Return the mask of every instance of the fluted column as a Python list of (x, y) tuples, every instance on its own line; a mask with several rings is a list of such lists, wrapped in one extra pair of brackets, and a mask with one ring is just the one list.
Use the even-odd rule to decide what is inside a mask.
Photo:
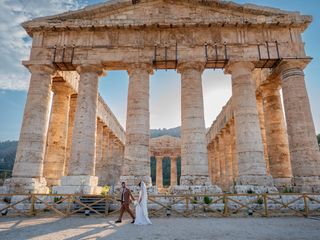
[(102, 69), (95, 65), (83, 65), (76, 68), (80, 75), (77, 105), (73, 133), (73, 137), (71, 151), (71, 157), (68, 172), (68, 176), (62, 177), (61, 183), (61, 187), (57, 187), (53, 190), (59, 193), (70, 193), (75, 192), (90, 193), (95, 193), (100, 190), (97, 187), (98, 179), (95, 175), (96, 147), (97, 112), (98, 98), (98, 87), (99, 77), (102, 73)]
[(124, 159), (124, 174), (121, 178), (121, 181), (125, 181), (130, 186), (137, 185), (140, 180), (144, 180), (147, 186), (152, 186), (150, 171), (149, 145), (150, 129), (149, 96), (149, 79), (152, 69), (150, 65), (146, 64), (133, 64), (128, 68), (129, 79), (128, 100), (127, 109), (126, 132), (126, 141)]
[(54, 94), (52, 103), (50, 119), (48, 131), (47, 144), (46, 152), (44, 162), (44, 176), (47, 182), (47, 186), (51, 187), (52, 186), (60, 185), (60, 180), (63, 175), (64, 177), (65, 167), (66, 153), (67, 141), (68, 125), (69, 111), (70, 97), (73, 91), (71, 87), (65, 82), (61, 79), (60, 81), (54, 81), (52, 88)]
[(262, 97), (260, 92), (256, 96), (257, 106), (259, 118), (261, 135), (262, 139), (263, 146), (264, 150), (264, 156), (266, 167), (267, 174), (270, 174), (269, 159), (268, 150), (267, 137), (265, 123), (265, 115), (264, 110)]
[(45, 179), (43, 177), (43, 165), (45, 152), (48, 122), (50, 105), (52, 76), (55, 70), (51, 67), (43, 65), (32, 65), (28, 67), (31, 73), (31, 77), (27, 99), (24, 112), (23, 120), (13, 171), (12, 178), (7, 180), (5, 184), (9, 186), (10, 192), (29, 193), (44, 193), (47, 191)]
[(171, 157), (171, 167), (170, 182), (170, 186), (174, 186), (177, 185), (177, 161), (178, 157)]
[(102, 157), (103, 139), (103, 131), (104, 125), (98, 118), (97, 120), (96, 137), (96, 166), (97, 164), (97, 163), (102, 161)]
[(214, 184), (221, 184), (220, 178), (221, 179), (220, 162), (219, 146), (219, 142), (221, 141), (219, 137), (217, 136), (214, 140), (214, 155), (213, 172), (213, 178)]
[(219, 135), (219, 144), (218, 148), (219, 154), (218, 152), (219, 156), (220, 176), (220, 178), (219, 182), (224, 191), (226, 188), (226, 174), (225, 151), (224, 133), (223, 129)]
[(162, 165), (163, 157), (161, 156), (156, 156), (156, 184), (158, 188), (163, 188), (163, 169)]
[(207, 146), (208, 158), (208, 171), (209, 177), (211, 181), (212, 184), (213, 182), (213, 173), (212, 169), (213, 171), (214, 153), (214, 148), (212, 143)]
[(76, 108), (77, 98), (77, 94), (73, 94), (70, 98), (69, 111), (68, 126), (67, 145), (66, 154), (66, 158), (64, 170), (64, 175), (67, 175), (68, 171), (71, 153), (72, 137), (72, 133), (74, 124), (74, 120)]
[(276, 186), (282, 187), (291, 185), (292, 176), (288, 139), (282, 107), (281, 98), (278, 83), (272, 82), (262, 86), (262, 91), (263, 103), (265, 115), (266, 135), (268, 147), (269, 163), (270, 172), (274, 180)]
[(234, 121), (233, 119), (230, 126), (231, 142), (232, 157), (233, 175), (233, 184), (238, 175), (238, 161), (237, 157), (238, 157), (236, 149), (236, 141), (235, 130)]
[(202, 78), (201, 76), (204, 69), (204, 64), (196, 62), (190, 62), (186, 63), (182, 63), (178, 66), (178, 70), (181, 75), (181, 148), (182, 168), (181, 185), (201, 185), (205, 184), (210, 185), (210, 180), (208, 176), (208, 161), (206, 137), (205, 133), (206, 133), (204, 118), (202, 82)]
[(102, 131), (101, 150), (101, 155), (100, 162), (97, 158), (96, 165), (96, 175), (98, 178), (98, 185), (101, 186), (108, 185), (107, 179), (108, 179), (107, 173), (109, 165), (108, 167), (107, 164), (107, 159), (109, 135), (109, 131), (107, 127), (108, 126), (103, 126)]
[(231, 144), (232, 139), (229, 125), (227, 125), (225, 130), (224, 139), (224, 144), (225, 162), (225, 170), (226, 178), (225, 176), (226, 182), (226, 189), (229, 191), (233, 183), (233, 172), (232, 153), (232, 142)]
[(238, 165), (238, 172), (237, 185), (249, 185), (272, 186), (273, 184), (272, 177), (267, 175), (264, 157), (264, 149), (262, 141), (259, 119), (256, 100), (256, 84), (253, 78), (252, 73), (254, 66), (251, 62), (238, 62), (230, 64), (227, 70), (232, 74), (232, 102), (233, 106), (235, 123)]
[(320, 182), (319, 178), (320, 174), (320, 157), (319, 148), (317, 143), (314, 125), (304, 78), (303, 65), (294, 61), (285, 63), (280, 66), (282, 92), (287, 125), (287, 130), (289, 142), (290, 155), (294, 184), (298, 190), (305, 191), (311, 191), (313, 190), (320, 191)]

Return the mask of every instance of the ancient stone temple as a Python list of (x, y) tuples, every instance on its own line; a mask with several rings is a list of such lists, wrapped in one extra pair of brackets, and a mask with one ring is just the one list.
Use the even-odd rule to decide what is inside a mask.
[[(178, 190), (198, 189), (219, 192), (219, 187), (227, 191), (232, 189), (240, 193), (253, 186), (263, 191), (276, 191), (275, 186), (279, 188), (294, 186), (297, 191), (320, 191), (320, 157), (304, 77), (304, 69), (312, 59), (306, 55), (301, 35), (312, 21), (311, 17), (272, 8), (238, 4), (227, 1), (211, 0), (143, 0), (139, 1), (123, 0), (112, 0), (76, 11), (36, 19), (24, 23), (23, 27), (33, 39), (30, 58), (22, 63), (31, 71), (30, 84), (12, 178), (6, 182), (11, 192), (47, 192), (50, 186), (56, 193), (99, 193), (99, 186), (126, 181), (129, 186), (135, 185), (142, 179), (151, 187), (150, 169), (149, 102), (149, 87), (150, 75), (157, 69), (174, 69), (181, 75), (181, 185)], [(232, 78), (232, 97), (207, 132), (205, 128), (202, 83), (202, 74), (205, 69), (221, 69)], [(106, 104), (99, 96), (98, 89), (99, 77), (111, 70), (127, 70), (129, 81), (126, 128), (125, 132)], [(280, 91), (282, 91), (284, 108), (282, 107)]]

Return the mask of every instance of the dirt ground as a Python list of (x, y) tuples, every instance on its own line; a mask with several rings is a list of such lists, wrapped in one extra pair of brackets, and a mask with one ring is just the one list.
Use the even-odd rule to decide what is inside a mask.
[(238, 239), (257, 239), (261, 240), (272, 239), (290, 240), (299, 239), (306, 239), (313, 240), (320, 239), (320, 218), (287, 217), (285, 218), (171, 218), (159, 218), (151, 219), (154, 224), (147, 226), (136, 226), (130, 223), (130, 219), (126, 219), (120, 224), (115, 224), (113, 219), (109, 218), (87, 217), (53, 218), (54, 217), (38, 218), (24, 218), (18, 217), (14, 218), (2, 217), (0, 220), (0, 240), (36, 239), (57, 240), (64, 239), (68, 240), (79, 239), (115, 239), (119, 240), (124, 239), (129, 240), (134, 239), (141, 240), (158, 239), (156, 240), (167, 239), (177, 240), (188, 239), (195, 239), (199, 240), (206, 239), (229, 240)]

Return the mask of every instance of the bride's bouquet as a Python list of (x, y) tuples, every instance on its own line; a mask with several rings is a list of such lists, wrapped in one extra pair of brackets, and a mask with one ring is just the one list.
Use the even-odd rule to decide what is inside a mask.
[(135, 201), (134, 199), (133, 204), (135, 208), (138, 204), (138, 201), (136, 200)]

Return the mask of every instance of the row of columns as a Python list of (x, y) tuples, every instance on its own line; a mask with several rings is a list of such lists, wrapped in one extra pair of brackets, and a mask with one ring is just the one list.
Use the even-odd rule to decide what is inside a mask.
[[(218, 141), (219, 159), (225, 156), (229, 159), (236, 158), (237, 168), (231, 160), (212, 164), (222, 176), (227, 176), (224, 184), (230, 182), (230, 175), (237, 169), (236, 184), (241, 185), (252, 185), (273, 186), (273, 181), (267, 170), (265, 158), (265, 152), (261, 132), (259, 114), (257, 107), (255, 82), (252, 75), (254, 65), (250, 62), (236, 62), (229, 65), (227, 71), (231, 74), (234, 116), (234, 136), (227, 130), (224, 136)], [(70, 193), (80, 191), (87, 193), (93, 193), (98, 184), (98, 178), (95, 173), (97, 151), (96, 146), (97, 118), (98, 80), (103, 68), (97, 65), (84, 65), (76, 68), (80, 75), (79, 89), (72, 133), (71, 153), (69, 159), (67, 176), (61, 176), (61, 186), (55, 189), (61, 193)], [(310, 107), (305, 86), (303, 71), (301, 65), (283, 64), (280, 67), (281, 85), (283, 94), (289, 140), (290, 154), (294, 183), (300, 186), (320, 185), (319, 181), (319, 165), (320, 157), (313, 124)], [(46, 144), (46, 137), (51, 88), (53, 68), (41, 65), (29, 66), (32, 75), (31, 80), (13, 175), (15, 185), (30, 183), (32, 189), (43, 191), (42, 187), (45, 182), (43, 176), (43, 166)], [(201, 77), (205, 64), (196, 62), (178, 64), (178, 71), (181, 75), (181, 148), (182, 168), (181, 185), (197, 185), (210, 184), (208, 166), (208, 159), (206, 143), (203, 104), (202, 81)], [(151, 186), (149, 148), (149, 78), (152, 71), (151, 65), (142, 63), (130, 65), (128, 70), (129, 76), (128, 105), (127, 111), (126, 142), (124, 157), (124, 166), (121, 178), (130, 185), (136, 185), (141, 179)], [(288, 166), (284, 163), (276, 164), (277, 159), (273, 159), (273, 166), (269, 168), (271, 173), (276, 172), (281, 173), (277, 166)], [(235, 135), (235, 151), (231, 147), (226, 148), (222, 141), (231, 142)], [(57, 136), (68, 135), (66, 128), (62, 128)], [(52, 132), (49, 143), (57, 137)], [(266, 142), (271, 141), (266, 133)], [(56, 160), (52, 159), (51, 163), (55, 166)]]
[[(17, 153), (12, 177), (7, 184), (12, 192), (35, 192), (44, 193), (48, 191), (47, 186), (53, 187), (53, 192), (66, 193), (82, 192), (87, 193), (95, 193), (98, 188), (98, 179), (96, 171), (101, 175), (101, 183), (103, 183), (103, 176), (115, 174), (115, 170), (110, 173), (110, 169), (117, 170), (119, 178), (123, 155), (123, 146), (110, 138), (115, 139), (104, 125), (97, 118), (98, 90), (98, 80), (103, 68), (91, 65), (81, 66), (76, 69), (80, 75), (78, 94), (61, 78), (53, 78), (55, 71), (53, 67), (42, 65), (33, 65), (28, 67), (31, 73), (31, 78)], [(111, 165), (106, 168), (104, 162), (108, 162)], [(51, 105), (51, 91), (54, 92)], [(101, 171), (102, 164), (107, 171)], [(110, 148), (107, 154), (106, 147)], [(107, 176), (108, 180), (113, 179)]]
[[(320, 161), (320, 155), (316, 140), (314, 127), (301, 64), (294, 62), (281, 64), (278, 70), (280, 80), (272, 79), (261, 85), (260, 93), (256, 94), (256, 86), (253, 72), (254, 64), (246, 62), (239, 62), (230, 65), (227, 70), (232, 76), (232, 99), (234, 118), (208, 146), (210, 174), (213, 183), (219, 184), (227, 191), (234, 182), (238, 185), (246, 185), (275, 186), (282, 187), (294, 185), (297, 191), (319, 191)], [(282, 109), (280, 88), (282, 88), (286, 120)], [(288, 126), (286, 130), (285, 121)]]
[[(163, 158), (165, 157), (161, 156), (155, 156), (156, 160), (156, 186), (159, 188), (163, 188)], [(177, 184), (177, 161), (178, 157), (170, 157), (171, 164), (170, 165), (170, 186), (176, 186)]]

